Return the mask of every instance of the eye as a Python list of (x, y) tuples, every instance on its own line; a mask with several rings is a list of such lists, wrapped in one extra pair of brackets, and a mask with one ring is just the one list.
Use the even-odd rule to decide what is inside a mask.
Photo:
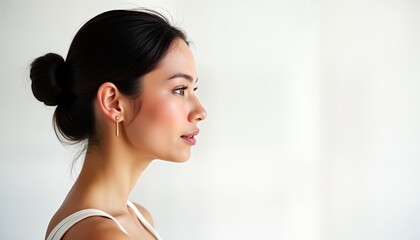
[(181, 86), (183, 87), (176, 88), (173, 92), (178, 95), (184, 96), (185, 94), (185, 90), (188, 89), (188, 86)]

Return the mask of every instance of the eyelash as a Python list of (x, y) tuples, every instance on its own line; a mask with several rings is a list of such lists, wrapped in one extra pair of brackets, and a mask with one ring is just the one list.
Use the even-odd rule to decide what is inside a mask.
[[(185, 95), (184, 91), (188, 89), (189, 87), (190, 86), (186, 85), (175, 89), (174, 92), (176, 94), (183, 96)], [(195, 91), (199, 88), (197, 87), (196, 87), (192, 90)], [(178, 91), (182, 91), (182, 94), (181, 92), (179, 93), (176, 92)]]

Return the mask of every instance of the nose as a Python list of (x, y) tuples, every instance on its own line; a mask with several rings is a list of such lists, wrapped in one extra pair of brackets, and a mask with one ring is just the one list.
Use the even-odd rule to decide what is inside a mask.
[(191, 122), (199, 122), (205, 120), (207, 117), (207, 112), (197, 97), (196, 96), (192, 110), (189, 115), (189, 119), (187, 119)]

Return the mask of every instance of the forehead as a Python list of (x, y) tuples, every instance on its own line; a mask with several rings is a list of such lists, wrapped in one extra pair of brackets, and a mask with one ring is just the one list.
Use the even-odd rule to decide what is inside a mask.
[(167, 79), (176, 74), (182, 73), (183, 74), (187, 74), (191, 76), (195, 79), (197, 77), (196, 72), (194, 58), (190, 49), (188, 45), (184, 41), (180, 39), (176, 39), (171, 45), (169, 49), (167, 54), (157, 66), (153, 72), (158, 71), (162, 73), (160, 74), (165, 74)]

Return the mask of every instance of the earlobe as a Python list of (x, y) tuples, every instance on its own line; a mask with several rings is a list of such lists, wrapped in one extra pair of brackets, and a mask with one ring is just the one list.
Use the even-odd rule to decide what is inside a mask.
[(110, 120), (114, 122), (114, 121), (118, 121), (119, 122), (123, 121), (123, 110), (121, 102), (121, 97), (120, 93), (118, 89), (113, 83), (107, 82), (102, 84), (99, 88), (97, 92), (97, 101), (100, 111)]

